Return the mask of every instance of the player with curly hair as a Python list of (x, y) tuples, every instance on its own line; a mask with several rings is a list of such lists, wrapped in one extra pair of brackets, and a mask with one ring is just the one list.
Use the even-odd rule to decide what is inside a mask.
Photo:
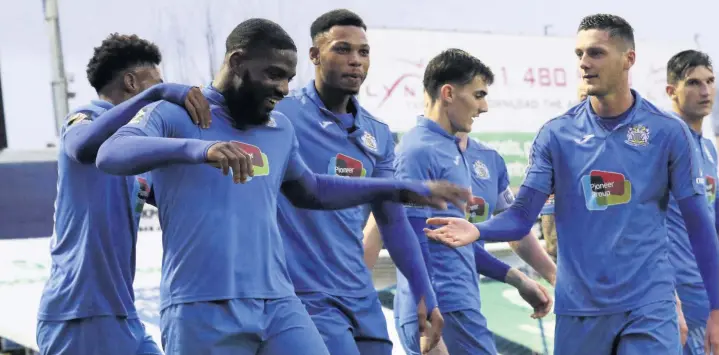
[(195, 121), (206, 127), (209, 123), (209, 106), (197, 87), (163, 83), (157, 67), (162, 58), (158, 46), (135, 35), (112, 34), (97, 47), (87, 67), (88, 80), (98, 93), (99, 99), (73, 110), (67, 117), (61, 131), (58, 159), (58, 191), (55, 206), (55, 224), (51, 244), (52, 269), (42, 296), (38, 315), (37, 340), (41, 354), (63, 355), (118, 354), (162, 354), (155, 342), (147, 335), (134, 307), (133, 283), (135, 268), (135, 247), (140, 213), (150, 190), (147, 178), (110, 176), (96, 168), (95, 159), (100, 145), (118, 129), (127, 123), (146, 104), (163, 99), (186, 107)]

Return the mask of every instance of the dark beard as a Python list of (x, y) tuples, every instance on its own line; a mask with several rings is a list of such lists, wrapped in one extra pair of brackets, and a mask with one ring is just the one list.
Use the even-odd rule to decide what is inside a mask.
[(267, 124), (270, 119), (270, 115), (263, 106), (266, 98), (266, 90), (263, 90), (261, 85), (252, 81), (247, 73), (243, 77), (242, 84), (238, 87), (230, 87), (222, 92), (228, 110), (236, 128), (241, 129), (246, 129), (252, 126), (263, 125)]

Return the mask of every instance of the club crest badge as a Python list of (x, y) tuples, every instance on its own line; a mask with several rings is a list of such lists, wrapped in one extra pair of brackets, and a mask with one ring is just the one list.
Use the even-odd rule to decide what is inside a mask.
[(376, 152), (378, 148), (376, 139), (372, 134), (368, 132), (364, 132), (363, 136), (361, 138), (362, 144), (366, 146), (368, 148)]
[(478, 160), (474, 162), (473, 166), (475, 174), (478, 178), (483, 179), (489, 179), (490, 177), (489, 171), (486, 165), (482, 162)]
[(649, 130), (646, 126), (639, 124), (641, 125), (634, 125), (629, 127), (627, 133), (627, 138), (625, 142), (630, 145), (635, 146), (647, 146), (649, 142)]

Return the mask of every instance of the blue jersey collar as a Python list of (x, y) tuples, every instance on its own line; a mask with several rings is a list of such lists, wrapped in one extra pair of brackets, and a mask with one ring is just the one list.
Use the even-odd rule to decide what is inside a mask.
[[(637, 108), (642, 105), (643, 98), (634, 89), (630, 89), (631, 92), (634, 98), (634, 101), (631, 107), (626, 111), (615, 118), (620, 120), (613, 129), (609, 130), (611, 131), (615, 130), (632, 122), (636, 115)], [(585, 100), (586, 109), (592, 119), (599, 123), (604, 127), (604, 124), (600, 123), (604, 120), (610, 119), (612, 118), (603, 118), (597, 115), (592, 108), (590, 100)]]
[[(326, 108), (326, 107), (317, 91), (315, 84), (315, 80), (313, 79), (304, 87), (303, 91), (306, 96), (313, 102), (320, 112), (328, 116), (334, 120), (338, 120), (336, 114)], [(350, 100), (356, 111), (355, 118), (355, 126), (359, 128), (360, 126), (360, 120), (357, 118), (361, 117), (362, 112), (362, 108), (359, 103), (355, 96), (351, 96)]]
[(103, 100), (91, 100), (91, 103), (95, 106), (100, 107), (107, 110), (111, 109), (115, 106), (113, 104), (107, 101)]
[[(457, 143), (460, 141), (459, 137), (452, 135), (441, 127), (438, 123), (420, 114), (417, 119), (417, 125), (425, 128)], [(468, 147), (469, 149), (469, 142)]]
[(225, 99), (223, 95), (210, 83), (201, 89), (203, 93), (210, 102), (216, 105), (225, 106)]

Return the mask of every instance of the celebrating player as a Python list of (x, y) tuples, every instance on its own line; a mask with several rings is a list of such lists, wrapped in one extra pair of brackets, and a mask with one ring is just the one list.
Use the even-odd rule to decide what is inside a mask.
[[(289, 81), (295, 74), (297, 59), (296, 46), (288, 34), (276, 23), (263, 19), (250, 19), (239, 24), (227, 37), (225, 61), (211, 85), (202, 91), (211, 104), (213, 123), (208, 130), (200, 130), (187, 122), (187, 113), (174, 104), (165, 101), (147, 106), (126, 126), (122, 128), (100, 148), (97, 166), (113, 174), (134, 174), (150, 171), (162, 226), (164, 250), (161, 289), (161, 322), (163, 345), (168, 354), (236, 353), (269, 355), (286, 354), (289, 348), (295, 354), (329, 354), (303, 303), (296, 296), (287, 270), (282, 239), (277, 224), (277, 200), (280, 190), (297, 208), (340, 209), (376, 201), (388, 200), (445, 206), (448, 201), (460, 204), (467, 192), (448, 183), (426, 183), (385, 179), (355, 179), (313, 174), (299, 156), (294, 130), (287, 117), (271, 110), (288, 92)], [(220, 166), (225, 175), (232, 169), (233, 179), (223, 176), (210, 165)]]
[[(686, 122), (689, 127), (700, 170), (706, 189), (710, 218), (716, 223), (716, 211), (717, 153), (712, 141), (702, 136), (703, 119), (711, 113), (714, 97), (716, 92), (713, 68), (710, 58), (704, 53), (693, 50), (686, 50), (675, 55), (667, 62), (667, 82), (666, 91), (672, 102), (672, 112)], [(684, 344), (684, 355), (704, 354), (703, 342), (705, 334), (705, 325), (709, 317), (710, 303), (695, 259), (682, 215), (676, 200), (671, 196), (667, 216), (667, 226), (669, 237), (672, 243), (669, 258), (676, 271), (676, 292), (679, 300), (677, 310), (680, 315), (680, 325), (686, 326), (686, 339), (682, 339)]]
[[(470, 189), (472, 185), (468, 154), (459, 147), (460, 138), (455, 136), (458, 132), (470, 132), (473, 118), (487, 110), (486, 94), (494, 78), (491, 70), (478, 59), (461, 50), (451, 49), (439, 54), (428, 63), (424, 75), (426, 110), (425, 115), (418, 118), (418, 125), (405, 134), (398, 145), (395, 165), (397, 177), (401, 179), (445, 179)], [(481, 315), (477, 271), (494, 278), (513, 283), (534, 307), (538, 314), (548, 312), (549, 298), (534, 281), (521, 277), (518, 271), (509, 272), (509, 267), (495, 258), (480, 246), (475, 250), (472, 245), (455, 249), (433, 241), (429, 243), (423, 235), (426, 218), (433, 216), (465, 216), (465, 210), (455, 207), (441, 211), (420, 206), (409, 206), (406, 211), (415, 231), (422, 239), (440, 309), (445, 321), (443, 337), (450, 354), (496, 354), (493, 336), (486, 326), (486, 319)], [(417, 355), (420, 349), (419, 322), (412, 306), (413, 302), (405, 277), (399, 274), (394, 306), (397, 329), (406, 352)]]
[[(195, 122), (209, 124), (209, 106), (199, 90), (180, 85), (163, 84), (157, 67), (162, 57), (154, 44), (134, 36), (112, 34), (96, 48), (87, 68), (88, 79), (100, 98), (70, 112), (62, 129), (58, 165), (59, 178), (55, 214), (55, 225), (51, 245), (52, 268), (42, 296), (38, 315), (37, 340), (41, 354), (63, 355), (104, 354), (162, 354), (155, 342), (147, 335), (135, 309), (133, 289), (135, 250), (140, 211), (149, 190), (149, 184), (136, 182), (134, 177), (119, 177), (106, 174), (95, 167), (95, 158), (100, 145), (119, 128), (130, 120), (143, 106), (157, 100), (164, 99), (186, 107)], [(86, 334), (107, 334), (92, 337)]]
[(543, 126), (534, 142), (526, 178), (513, 205), (505, 212), (488, 221), (474, 225), (461, 218), (433, 218), (427, 222), (440, 227), (425, 233), (452, 245), (465, 245), (476, 240), (509, 240), (529, 230), (550, 193), (555, 195), (559, 258), (556, 295), (555, 355), (586, 353), (587, 348), (598, 354), (679, 354), (681, 350), (674, 299), (674, 271), (667, 257), (670, 246), (666, 226), (666, 210), (670, 192), (677, 201), (709, 300), (711, 310), (707, 323), (705, 349), (719, 354), (719, 299), (716, 231), (708, 213), (700, 164), (694, 154), (691, 132), (684, 122), (664, 112), (645, 100), (629, 86), (628, 74), (635, 61), (633, 29), (624, 19), (613, 15), (599, 14), (585, 17), (579, 26), (575, 51), (589, 98)]
[[(370, 49), (365, 33), (366, 27), (362, 19), (352, 11), (341, 9), (323, 14), (314, 21), (310, 30), (313, 43), (309, 56), (315, 67), (315, 77), (306, 87), (291, 94), (277, 105), (276, 110), (286, 115), (293, 124), (299, 145), (298, 153), (314, 173), (360, 178), (366, 176), (393, 178), (394, 141), (389, 128), (361, 107), (355, 97), (368, 71)], [(296, 208), (289, 199), (280, 197), (278, 219), (286, 250), (288, 270), (297, 294), (304, 304), (323, 338), (331, 354), (344, 355), (390, 355), (392, 351), (385, 318), (368, 269), (364, 263), (361, 239), (362, 227), (367, 215), (365, 205), (337, 211), (320, 211)], [(408, 222), (401, 203), (376, 202), (371, 205), (386, 241), (387, 248), (400, 271), (409, 278), (416, 301), (415, 310), (420, 319), (429, 319), (432, 325), (428, 330), (432, 348), (436, 344), (441, 333), (442, 321), (416, 235)]]

